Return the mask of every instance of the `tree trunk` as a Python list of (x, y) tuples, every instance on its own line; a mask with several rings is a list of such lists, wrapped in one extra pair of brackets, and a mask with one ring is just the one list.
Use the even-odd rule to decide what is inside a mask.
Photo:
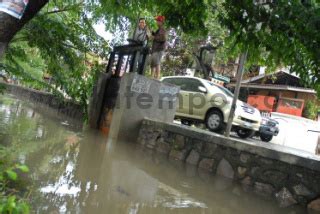
[(38, 13), (43, 6), (47, 4), (49, 0), (29, 0), (29, 3), (22, 18), (20, 20), (13, 17), (5, 13), (1, 12), (0, 13), (0, 59), (1, 59), (9, 43), (16, 33), (30, 20)]

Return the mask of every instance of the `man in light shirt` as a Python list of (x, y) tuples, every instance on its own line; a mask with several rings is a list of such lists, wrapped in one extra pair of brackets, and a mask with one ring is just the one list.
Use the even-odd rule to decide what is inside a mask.
[(143, 46), (146, 46), (148, 39), (148, 35), (150, 35), (148, 28), (146, 24), (146, 22), (145, 18), (140, 18), (138, 27), (135, 31), (133, 37), (133, 42), (137, 43), (138, 44), (143, 44)]

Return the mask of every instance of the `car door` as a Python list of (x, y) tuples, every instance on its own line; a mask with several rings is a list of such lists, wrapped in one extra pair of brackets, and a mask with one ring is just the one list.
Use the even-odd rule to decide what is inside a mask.
[(199, 90), (200, 85), (201, 86), (205, 89), (205, 87), (199, 80), (191, 78), (181, 78), (182, 85), (181, 88), (181, 93), (183, 101), (183, 109), (184, 113), (195, 119), (202, 119), (203, 117), (203, 109), (206, 103), (206, 95), (203, 91)]
[(164, 79), (163, 82), (166, 83), (172, 84), (180, 87), (179, 97), (178, 98), (177, 113), (186, 115), (186, 111), (185, 107), (188, 105), (185, 102), (187, 101), (183, 99), (186, 95), (184, 90), (186, 86), (184, 82), (181, 78), (169, 77)]

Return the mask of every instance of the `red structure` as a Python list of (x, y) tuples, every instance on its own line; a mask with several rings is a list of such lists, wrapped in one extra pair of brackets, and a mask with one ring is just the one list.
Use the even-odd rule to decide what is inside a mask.
[(249, 95), (248, 98), (247, 102), (252, 106), (260, 110), (261, 111), (266, 112), (270, 112), (274, 111), (275, 101), (276, 100), (275, 97), (270, 96), (256, 95)]
[(276, 112), (293, 115), (298, 116), (302, 116), (303, 109), (304, 107), (304, 100), (300, 99), (283, 98), (279, 98), (276, 102), (276, 98), (271, 96), (255, 95), (250, 95), (247, 100), (248, 104), (249, 104), (263, 112)]

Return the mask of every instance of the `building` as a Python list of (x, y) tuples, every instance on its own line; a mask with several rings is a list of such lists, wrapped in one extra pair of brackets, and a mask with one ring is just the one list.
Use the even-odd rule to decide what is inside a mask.
[[(284, 70), (279, 71), (274, 73), (268, 74), (262, 74), (242, 81), (239, 99), (248, 102), (248, 98), (252, 97), (265, 99), (264, 100), (265, 103), (267, 98), (272, 98), (274, 102), (271, 108), (271, 105), (268, 111), (274, 111), (291, 114), (298, 116), (301, 116), (304, 105), (307, 101), (311, 100), (313, 101), (317, 99), (316, 91), (310, 88), (306, 88), (302, 85), (299, 77)], [(231, 90), (235, 87), (235, 82), (228, 85)], [(259, 101), (261, 103), (257, 103), (257, 108), (260, 104), (265, 105)], [(264, 110), (267, 108), (261, 108)], [(267, 102), (272, 103), (273, 101)]]

